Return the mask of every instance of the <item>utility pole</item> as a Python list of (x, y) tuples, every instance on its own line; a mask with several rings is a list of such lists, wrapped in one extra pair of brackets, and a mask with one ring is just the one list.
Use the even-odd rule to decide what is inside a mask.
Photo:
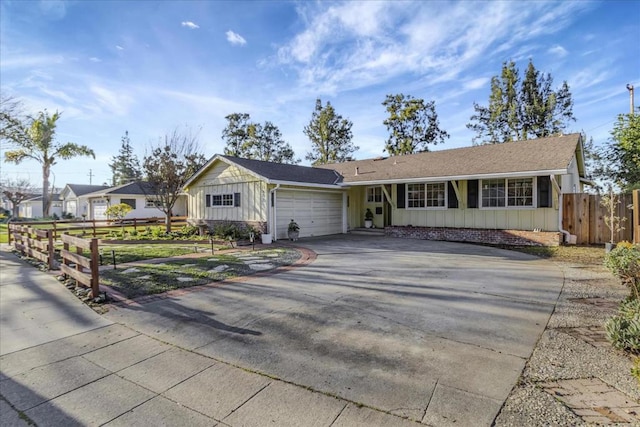
[(629, 91), (630, 99), (630, 115), (634, 115), (634, 86), (630, 84), (627, 84), (626, 87)]
[(92, 185), (92, 177), (96, 175), (92, 174), (92, 169), (90, 169), (90, 171), (88, 175), (90, 179), (90, 185)]

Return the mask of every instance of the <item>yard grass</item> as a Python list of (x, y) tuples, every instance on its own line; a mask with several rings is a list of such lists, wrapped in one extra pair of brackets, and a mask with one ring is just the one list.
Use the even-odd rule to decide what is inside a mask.
[(224, 280), (235, 277), (253, 274), (258, 271), (263, 271), (294, 263), (300, 256), (299, 252), (293, 249), (285, 248), (278, 248), (245, 252), (236, 252), (199, 258), (181, 259), (176, 259), (158, 264), (141, 264), (131, 267), (101, 270), (101, 282), (111, 287), (130, 298), (166, 292), (171, 290), (201, 285)]
[(6, 223), (0, 223), (0, 243), (8, 243), (8, 227)]
[[(112, 264), (112, 250), (115, 256), (116, 264), (133, 262), (159, 258), (165, 258), (197, 252), (211, 252), (211, 245), (208, 243), (191, 244), (187, 243), (161, 243), (157, 244), (147, 243), (140, 244), (110, 245), (99, 244), (99, 248), (102, 255), (103, 265)], [(228, 248), (228, 246), (213, 245), (215, 250)]]

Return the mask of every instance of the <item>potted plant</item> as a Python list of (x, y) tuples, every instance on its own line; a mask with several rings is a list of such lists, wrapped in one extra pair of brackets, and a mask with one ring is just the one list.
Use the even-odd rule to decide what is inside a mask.
[(372, 211), (368, 208), (367, 207), (365, 214), (365, 228), (372, 228), (373, 226), (373, 221), (374, 215)]
[(297, 240), (299, 236), (299, 232), (300, 228), (298, 224), (292, 219), (288, 225), (288, 236), (290, 240), (295, 241)]

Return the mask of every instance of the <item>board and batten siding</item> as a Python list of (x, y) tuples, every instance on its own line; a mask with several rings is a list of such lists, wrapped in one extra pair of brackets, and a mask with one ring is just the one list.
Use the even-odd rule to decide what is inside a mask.
[[(189, 215), (191, 219), (200, 220), (256, 221), (263, 222), (267, 221), (267, 207), (268, 189), (266, 183), (237, 167), (229, 165), (223, 162), (218, 162), (211, 169), (188, 188), (189, 198)], [(240, 193), (240, 206), (205, 207), (205, 195), (226, 194), (235, 194)]]
[[(434, 209), (413, 209), (399, 208), (391, 209), (391, 226), (439, 227), (487, 229), (504, 229), (558, 231), (558, 221), (557, 196), (554, 190), (553, 207), (545, 208), (507, 208), (503, 209), (487, 208), (467, 208), (467, 181), (460, 180), (458, 184), (463, 200), (458, 208)], [(353, 187), (349, 191), (349, 202), (348, 219), (350, 228), (364, 226), (364, 212), (368, 206), (375, 214), (375, 207), (383, 205), (367, 203), (366, 198), (365, 187)], [(383, 227), (383, 215), (374, 215), (374, 223), (376, 227)], [(391, 190), (392, 201), (397, 201), (397, 185), (393, 184)]]

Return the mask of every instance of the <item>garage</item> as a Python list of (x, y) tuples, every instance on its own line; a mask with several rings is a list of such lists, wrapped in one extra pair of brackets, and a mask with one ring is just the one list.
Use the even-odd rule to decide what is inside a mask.
[(300, 237), (309, 237), (343, 233), (343, 194), (339, 192), (332, 192), (308, 190), (278, 190), (276, 194), (276, 207), (277, 239), (287, 239), (287, 227), (292, 218), (300, 225)]
[(106, 213), (107, 208), (108, 206), (106, 202), (107, 201), (99, 200), (93, 200), (92, 203), (93, 210), (93, 214), (92, 218), (95, 220), (104, 220), (108, 219)]

